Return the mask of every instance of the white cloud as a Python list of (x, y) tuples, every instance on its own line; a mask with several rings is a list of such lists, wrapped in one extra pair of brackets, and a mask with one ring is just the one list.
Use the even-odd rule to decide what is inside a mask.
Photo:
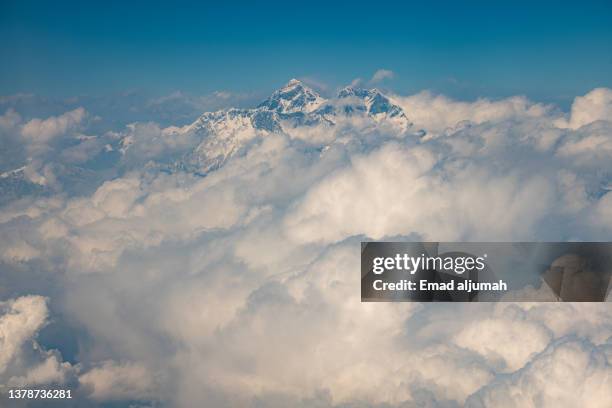
[[(85, 120), (88, 116), (87, 112), (81, 107), (57, 116), (51, 116), (44, 119), (34, 118), (25, 120), (16, 112), (12, 109), (7, 110), (4, 115), (0, 116), (0, 140), (4, 148), (0, 156), (0, 166), (6, 170), (12, 170), (16, 168), (26, 167), (25, 175), (31, 183), (42, 185), (52, 185), (56, 180), (51, 169), (55, 163), (53, 156), (57, 147), (67, 140), (75, 139), (76, 134), (84, 125)], [(65, 158), (75, 157), (81, 161), (87, 160), (85, 148), (89, 147), (89, 154), (92, 155), (101, 149), (95, 148), (96, 140), (91, 138), (81, 146), (67, 149)]]
[(120, 364), (110, 361), (105, 361), (100, 366), (94, 368), (79, 376), (79, 383), (89, 391), (92, 398), (96, 400), (108, 401), (117, 400), (146, 400), (155, 398), (156, 385), (155, 380), (150, 370), (141, 364), (133, 363), (126, 363)]
[(372, 83), (377, 83), (387, 79), (393, 79), (395, 75), (393, 71), (385, 69), (378, 69), (373, 75), (370, 81)]
[(528, 320), (523, 316), (514, 316), (498, 316), (486, 318), (481, 320), (473, 321), (456, 334), (454, 341), (457, 345), (467, 348), (485, 357), (493, 365), (498, 365), (498, 372), (512, 372), (521, 368), (536, 354), (543, 350), (549, 343), (552, 336), (545, 326)]
[(596, 346), (589, 342), (571, 339), (564, 339), (552, 344), (522, 369), (510, 376), (502, 377), (476, 394), (465, 406), (472, 407), (534, 407), (542, 408), (583, 406), (593, 408), (603, 408), (608, 406), (612, 400), (612, 368), (605, 351), (611, 346)]
[(595, 212), (592, 217), (592, 222), (595, 227), (600, 226), (607, 226), (608, 228), (612, 228), (612, 192), (608, 192), (603, 196), (601, 198), (596, 205)]
[(553, 114), (552, 118), (556, 118), (551, 106), (531, 102), (525, 97), (517, 96), (495, 101), (484, 98), (471, 102), (455, 101), (443, 95), (435, 95), (427, 90), (417, 94), (405, 97), (397, 95), (394, 96), (394, 101), (402, 107), (410, 120), (414, 123), (416, 127), (425, 129), (430, 132), (438, 134), (446, 130), (452, 133), (460, 128), (463, 121), (477, 124), (488, 122), (494, 123), (512, 119), (523, 120), (542, 117)]
[(27, 372), (25, 376), (16, 376), (9, 379), (7, 385), (10, 387), (25, 387), (34, 385), (51, 384), (64, 384), (69, 375), (74, 371), (69, 362), (61, 362), (60, 358), (56, 355), (58, 353), (48, 352), (45, 360), (38, 365), (33, 367)]
[(0, 318), (0, 337), (2, 346), (0, 354), (0, 374), (6, 371), (10, 362), (12, 362), (18, 354), (26, 341), (30, 340), (45, 323), (47, 316), (47, 309), (44, 298), (37, 296), (29, 296), (6, 302), (0, 304), (4, 312)]
[(0, 303), (0, 354), (0, 384), (4, 383), (9, 387), (21, 387), (42, 384), (63, 384), (75, 369), (68, 363), (62, 362), (57, 352), (43, 350), (35, 340), (37, 334), (47, 321), (48, 311), (45, 298), (38, 296), (25, 296)]
[(316, 88), (314, 89), (325, 91), (329, 88), (328, 84), (319, 79), (315, 77), (309, 76), (305, 77), (300, 77), (299, 80), (311, 87)]
[(0, 116), (0, 129), (5, 131), (12, 130), (20, 124), (22, 120), (21, 116), (13, 109), (8, 109), (4, 114)]
[(2, 250), (1, 254), (1, 258), (6, 261), (13, 262), (23, 262), (38, 258), (42, 254), (35, 248), (29, 244), (25, 241), (18, 239), (10, 243), (7, 242)]
[(562, 157), (570, 158), (573, 163), (581, 166), (606, 167), (606, 163), (612, 155), (612, 139), (610, 135), (612, 131), (612, 122), (599, 122), (585, 126), (563, 139), (556, 153)]
[[(359, 242), (361, 238), (420, 237), (435, 240), (490, 240), (605, 239), (612, 233), (611, 196), (603, 190), (612, 170), (607, 149), (612, 133), (606, 121), (574, 128), (559, 128), (560, 111), (519, 97), (495, 101), (459, 102), (426, 93), (398, 98), (410, 119), (429, 132), (426, 138), (351, 120), (336, 128), (311, 126), (301, 132), (249, 134), (248, 142), (217, 170), (202, 177), (179, 172), (167, 174), (143, 162), (167, 159), (167, 153), (180, 154), (196, 141), (178, 136), (176, 130), (151, 123), (132, 124), (119, 134), (132, 144), (121, 164), (129, 170), (79, 195), (58, 194), (9, 204), (0, 211), (0, 251), (4, 266), (20, 271), (6, 275), (9, 288), (13, 279), (44, 276), (67, 291), (61, 293), (61, 315), (86, 333), (88, 341), (77, 357), (86, 371), (78, 379), (84, 392), (96, 401), (159, 398), (159, 389), (169, 390), (167, 406), (182, 407), (204, 400), (215, 406), (242, 406), (283, 400), (282, 406), (399, 404), (445, 406), (539, 399), (552, 406), (574, 405), (576, 396), (566, 393), (561, 373), (569, 373), (579, 396), (605, 402), (610, 369), (608, 340), (612, 335), (612, 314), (607, 304), (512, 304), (444, 305), (360, 303), (359, 296)], [(14, 382), (57, 381), (71, 377), (57, 353), (40, 352), (23, 367), (11, 367), (48, 318), (43, 298), (28, 297), (2, 304), (8, 312), (0, 318), (9, 347), (0, 347), (6, 373)], [(555, 388), (547, 389), (539, 376), (549, 376)]]
[[(447, 169), (441, 173), (432, 170), (438, 162), (435, 151), (424, 147), (405, 148), (389, 144), (367, 156), (355, 158), (351, 166), (328, 177), (312, 187), (303, 200), (287, 218), (286, 223), (289, 235), (302, 242), (335, 242), (350, 236), (363, 234), (374, 239), (381, 239), (387, 236), (417, 233), (430, 240), (459, 240), (469, 236), (479, 239), (505, 239), (533, 233), (530, 228), (536, 220), (546, 215), (548, 209), (552, 204), (550, 187), (545, 179), (537, 177), (526, 179), (517, 174), (496, 175), (476, 166), (468, 166), (464, 169)], [(521, 225), (515, 224), (517, 219), (523, 220)]]
[(349, 85), (351, 87), (360, 87), (363, 82), (362, 78), (356, 78), (352, 80)]
[(612, 90), (607, 88), (598, 88), (591, 91), (585, 95), (576, 97), (572, 105), (571, 114), (569, 121), (560, 121), (557, 123), (561, 126), (576, 129), (599, 120), (604, 120), (608, 121), (612, 120)]
[(189, 147), (193, 147), (198, 141), (189, 133), (181, 132), (179, 128), (173, 127), (161, 128), (158, 124), (149, 122), (150, 123), (137, 123), (129, 124), (119, 137), (121, 137), (124, 151), (128, 153), (124, 155), (123, 160), (127, 165), (135, 167), (149, 160), (157, 158), (163, 155), (168, 156), (182, 152)]
[(85, 118), (87, 114), (84, 108), (80, 107), (56, 117), (51, 117), (42, 120), (36, 118), (31, 120), (24, 124), (21, 130), (21, 135), (33, 143), (44, 143), (48, 142), (52, 139), (62, 135), (71, 130), (76, 128)]

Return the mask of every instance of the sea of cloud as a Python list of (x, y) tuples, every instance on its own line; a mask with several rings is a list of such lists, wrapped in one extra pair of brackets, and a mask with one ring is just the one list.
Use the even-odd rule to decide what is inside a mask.
[[(575, 99), (570, 113), (520, 97), (462, 102), (425, 92), (410, 96), (392, 95), (419, 132), (394, 133), (393, 128), (366, 129), (355, 123), (343, 123), (341, 131), (323, 126), (276, 133), (263, 133), (220, 168), (204, 177), (188, 173), (158, 171), (150, 161), (192, 146), (196, 142), (156, 123), (134, 123), (118, 131), (92, 132), (98, 114), (79, 107), (51, 117), (26, 118), (10, 107), (0, 117), (1, 171), (22, 166), (27, 181), (46, 187), (45, 194), (22, 194), (4, 204), (0, 212), (0, 379), (4, 387), (62, 385), (75, 390), (75, 406), (95, 406), (109, 402), (135, 406), (193, 407), (196, 400), (209, 406), (300, 407), (353, 406), (486, 407), (609, 407), (612, 401), (612, 310), (608, 304), (503, 303), (497, 304), (400, 304), (360, 302), (360, 244), (361, 239), (478, 240), (609, 240), (612, 236), (612, 89), (597, 89)], [(78, 189), (64, 172), (77, 166), (87, 169), (88, 185)], [(53, 326), (67, 330), (60, 337)]]

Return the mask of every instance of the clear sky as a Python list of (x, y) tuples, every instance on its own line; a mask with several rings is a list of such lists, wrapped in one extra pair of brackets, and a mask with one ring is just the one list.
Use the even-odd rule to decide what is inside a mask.
[(291, 77), (305, 78), (334, 87), (348, 83), (356, 77), (367, 78), (379, 68), (392, 70), (396, 77), (389, 86), (402, 93), (428, 89), (462, 98), (524, 94), (539, 100), (566, 100), (600, 86), (612, 87), (612, 2), (479, 2), (348, 2), (341, 4), (328, 1), (207, 4), (203, 2), (184, 3), (177, 1), (157, 5), (152, 2), (43, 2), (2, 0), (0, 8), (0, 95), (28, 92), (52, 96), (94, 94), (139, 89), (162, 93), (174, 90), (203, 93), (219, 90), (262, 92), (276, 88)]

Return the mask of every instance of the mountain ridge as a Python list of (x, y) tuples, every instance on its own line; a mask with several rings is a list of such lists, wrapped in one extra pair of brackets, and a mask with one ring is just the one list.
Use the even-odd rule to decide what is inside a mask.
[(363, 126), (374, 128), (381, 125), (391, 126), (401, 133), (409, 130), (412, 126), (402, 108), (392, 102), (390, 98), (377, 89), (368, 89), (348, 87), (342, 88), (334, 98), (327, 99), (297, 79), (292, 79), (254, 108), (232, 108), (211, 112), (206, 112), (181, 131), (191, 134), (201, 141), (193, 150), (181, 158), (180, 168), (197, 168), (200, 173), (207, 173), (221, 166), (250, 140), (256, 137), (275, 132), (290, 134), (297, 129), (304, 130), (318, 126), (331, 128), (357, 120)]

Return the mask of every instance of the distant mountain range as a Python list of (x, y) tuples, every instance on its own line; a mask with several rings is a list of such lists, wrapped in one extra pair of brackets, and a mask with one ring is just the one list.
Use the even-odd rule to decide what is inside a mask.
[[(317, 144), (308, 138), (315, 134), (327, 134), (330, 143), (341, 141), (345, 138), (354, 139), (355, 134), (365, 135), (383, 132), (401, 135), (414, 132), (413, 126), (401, 108), (379, 90), (348, 87), (341, 89), (335, 97), (327, 99), (300, 81), (292, 78), (288, 83), (252, 109), (238, 109), (234, 108), (204, 113), (189, 126), (164, 129), (164, 137), (190, 141), (179, 149), (171, 150), (147, 162), (146, 169), (170, 172), (184, 171), (199, 175), (205, 175), (221, 166), (233, 156), (244, 150), (252, 141), (273, 133), (285, 134), (292, 138), (299, 138)], [(89, 190), (110, 177), (115, 177), (121, 173), (121, 168), (133, 169), (143, 163), (131, 160), (135, 142), (133, 137), (127, 136), (107, 140), (100, 136), (102, 142), (110, 147), (88, 162), (77, 165), (61, 162), (61, 155), (57, 155), (58, 159), (50, 159), (45, 162), (54, 170), (53, 179), (62, 186), (61, 190), (71, 193), (79, 186), (89, 186)], [(0, 205), (20, 197), (45, 194), (57, 190), (57, 186), (41, 182), (23, 167), (0, 173)], [(156, 140), (152, 138), (144, 143), (155, 144)]]
[(205, 113), (189, 126), (182, 128), (179, 132), (189, 133), (201, 141), (193, 151), (185, 155), (178, 164), (183, 167), (197, 168), (199, 172), (206, 173), (220, 166), (243, 147), (250, 140), (257, 136), (270, 132), (281, 132), (291, 135), (298, 131), (302, 133), (310, 128), (325, 126), (331, 132), (346, 125), (356, 125), (361, 128), (375, 128), (382, 125), (392, 128), (394, 132), (403, 133), (412, 130), (412, 124), (399, 106), (377, 89), (364, 89), (348, 87), (341, 89), (335, 98), (326, 99), (300, 81), (293, 78), (283, 87), (275, 92), (254, 109), (231, 109)]

